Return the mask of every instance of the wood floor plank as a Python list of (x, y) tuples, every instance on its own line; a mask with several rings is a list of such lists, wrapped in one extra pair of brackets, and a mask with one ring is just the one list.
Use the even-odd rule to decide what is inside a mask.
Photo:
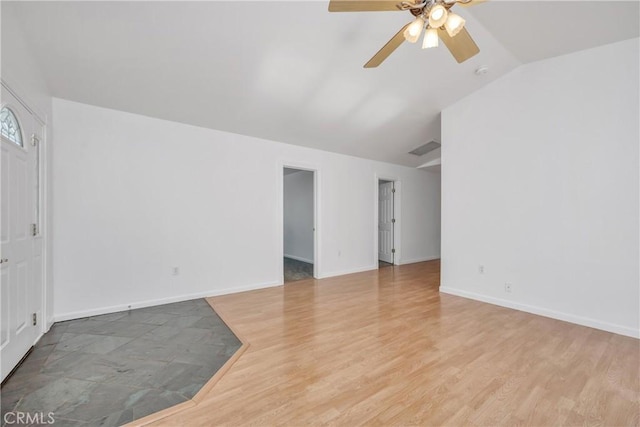
[(198, 395), (198, 403), (152, 424), (156, 426), (197, 425), (236, 426), (297, 425), (375, 426), (400, 425), (502, 425), (515, 426), (579, 425), (632, 426), (640, 423), (640, 348), (638, 340), (517, 311), (439, 293), (439, 262), (433, 261), (326, 279), (301, 281), (279, 287), (211, 298), (209, 302), (249, 347), (211, 388)]

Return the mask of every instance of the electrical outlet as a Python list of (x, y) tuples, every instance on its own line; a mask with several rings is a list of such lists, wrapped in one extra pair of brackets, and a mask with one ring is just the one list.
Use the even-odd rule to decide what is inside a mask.
[(484, 274), (484, 265), (479, 265), (478, 270), (479, 274)]
[(512, 284), (510, 283), (505, 283), (505, 292), (507, 293), (511, 293), (512, 291)]
[(173, 267), (172, 270), (172, 275), (176, 276), (179, 275), (180, 272), (179, 267)]

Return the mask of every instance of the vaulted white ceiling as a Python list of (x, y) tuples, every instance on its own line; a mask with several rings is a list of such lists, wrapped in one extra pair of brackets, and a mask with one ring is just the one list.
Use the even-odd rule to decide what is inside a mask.
[[(411, 166), (423, 164), (425, 160), (406, 153), (431, 140), (440, 138), (439, 111), (523, 63), (638, 36), (638, 2), (540, 2), (510, 2), (496, 1), (465, 9), (455, 7), (467, 20), (467, 27), (482, 51), (464, 64), (457, 64), (445, 47), (422, 51), (419, 45), (404, 44), (378, 69), (362, 69), (363, 64), (412, 17), (408, 12), (328, 13), (326, 1), (141, 2), (35, 2), (1, 3), (17, 16), (54, 96), (81, 102), (189, 124)], [(481, 65), (489, 66), (487, 75), (477, 76), (473, 71)], [(602, 25), (602, 10), (616, 24)]]

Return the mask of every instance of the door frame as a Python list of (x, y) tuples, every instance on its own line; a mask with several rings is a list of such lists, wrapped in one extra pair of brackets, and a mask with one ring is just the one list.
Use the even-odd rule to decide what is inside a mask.
[[(39, 332), (36, 342), (49, 330), (53, 323), (52, 260), (51, 242), (48, 231), (50, 224), (50, 210), (49, 206), (51, 201), (49, 182), (50, 168), (50, 157), (48, 125), (44, 115), (30, 106), (30, 102), (14, 89), (15, 85), (9, 84), (3, 76), (0, 80), (0, 85), (12, 95), (32, 116), (41, 127), (42, 131), (37, 148), (38, 152), (38, 167), (39, 193), (38, 197), (39, 209), (38, 216), (39, 226), (38, 235), (33, 238), (41, 240), (42, 260), (42, 266), (41, 301), (39, 325)], [(31, 141), (31, 135), (26, 135), (26, 142)], [(3, 102), (1, 106), (12, 105), (8, 102)]]
[(396, 176), (375, 173), (374, 178), (374, 209), (373, 216), (374, 220), (373, 235), (373, 255), (374, 265), (379, 269), (379, 238), (378, 234), (379, 218), (379, 182), (380, 180), (393, 182), (395, 191), (393, 199), (394, 201), (394, 217), (395, 221), (393, 231), (393, 247), (395, 251), (392, 264), (397, 265), (401, 264), (401, 212), (401, 180)]
[(321, 277), (321, 258), (320, 254), (321, 242), (320, 232), (321, 227), (319, 214), (321, 203), (320, 191), (321, 187), (320, 173), (321, 174), (320, 168), (316, 165), (292, 160), (287, 160), (278, 163), (277, 178), (278, 221), (278, 240), (277, 261), (280, 283), (284, 283), (284, 268), (283, 264), (284, 246), (284, 169), (287, 168), (313, 172), (314, 181), (313, 184), (313, 193), (314, 206), (313, 211), (314, 237), (313, 272), (313, 277), (317, 279)]

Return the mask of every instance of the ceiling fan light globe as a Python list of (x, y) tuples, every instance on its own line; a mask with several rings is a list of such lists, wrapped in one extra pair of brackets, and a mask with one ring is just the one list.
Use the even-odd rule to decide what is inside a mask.
[(449, 13), (448, 17), (444, 25), (446, 30), (450, 37), (455, 37), (464, 27), (466, 21), (460, 16), (454, 13)]
[(423, 40), (422, 49), (433, 48), (438, 47), (439, 43), (439, 38), (438, 34), (437, 29), (433, 28), (428, 28), (425, 33), (425, 35)]
[(438, 28), (444, 25), (446, 22), (449, 14), (444, 6), (440, 4), (435, 4), (429, 12), (429, 23), (430, 27), (434, 28)]
[(421, 18), (417, 17), (405, 30), (403, 34), (405, 38), (405, 40), (411, 43), (416, 43), (420, 36), (425, 25), (425, 21)]

